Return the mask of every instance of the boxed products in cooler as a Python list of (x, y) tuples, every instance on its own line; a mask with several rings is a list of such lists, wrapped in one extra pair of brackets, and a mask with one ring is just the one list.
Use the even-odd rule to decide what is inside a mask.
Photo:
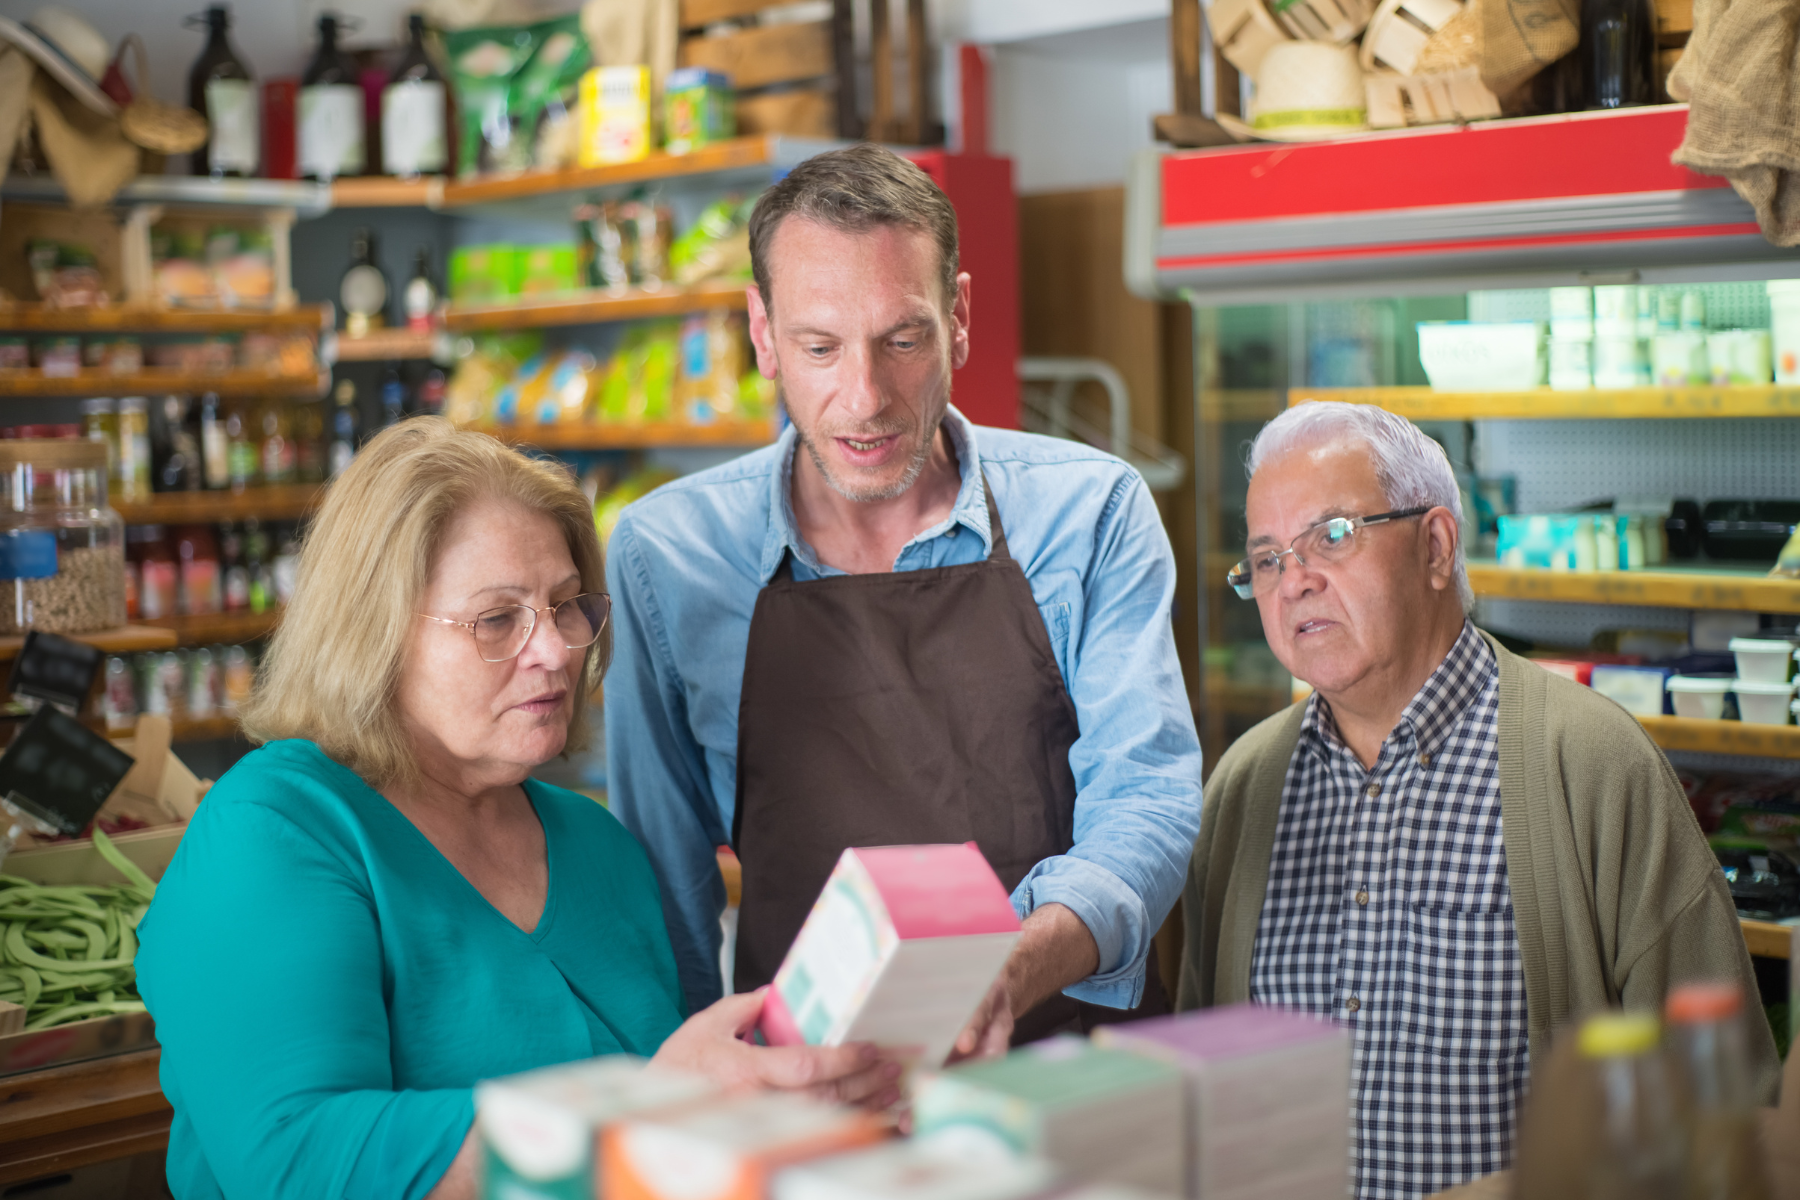
[(913, 1061), (934, 1066), (942, 1061), (1000, 972), (1019, 934), (1020, 923), (1005, 889), (975, 844), (852, 848), (843, 853), (773, 980), (759, 1027), (768, 1043), (829, 1045), (866, 1040), (893, 1049)]
[(622, 1119), (700, 1101), (716, 1093), (716, 1086), (702, 1077), (648, 1066), (636, 1056), (619, 1055), (536, 1070), (478, 1084), (475, 1090), (476, 1124), (482, 1147), (482, 1195), (490, 1200), (559, 1200), (596, 1195), (600, 1137), (607, 1127)]
[(971, 1159), (963, 1156), (934, 1153), (930, 1147), (914, 1142), (900, 1141), (790, 1167), (776, 1176), (771, 1191), (772, 1200), (1017, 1200), (1041, 1196), (1056, 1174), (1047, 1161), (1035, 1158)]
[(1422, 322), (1417, 325), (1420, 361), (1433, 389), (1451, 391), (1506, 391), (1532, 389), (1545, 381), (1545, 329), (1540, 322), (1449, 322)]
[(658, 1115), (629, 1118), (611, 1125), (602, 1134), (600, 1194), (610, 1200), (765, 1200), (775, 1173), (788, 1166), (870, 1145), (884, 1137), (882, 1124), (871, 1114), (779, 1093), (765, 1093), (712, 1102)]
[(1175, 1065), (1186, 1079), (1187, 1195), (1198, 1200), (1234, 1200), (1265, 1196), (1341, 1198), (1348, 1172), (1349, 1035), (1344, 1029), (1306, 1014), (1245, 1004), (1102, 1028), (1095, 1036), (1106, 1044)]
[(1667, 667), (1608, 664), (1594, 666), (1590, 687), (1618, 703), (1629, 712), (1638, 716), (1654, 716), (1663, 714), (1666, 681), (1674, 672)]
[(979, 1158), (1011, 1155), (1044, 1157), (1074, 1180), (1110, 1180), (1172, 1191), (1181, 1190), (1185, 1169), (1182, 1074), (1178, 1068), (1151, 1058), (1068, 1036), (1020, 1048), (1003, 1058), (957, 1066), (921, 1078), (914, 1099), (914, 1136), (944, 1153)]

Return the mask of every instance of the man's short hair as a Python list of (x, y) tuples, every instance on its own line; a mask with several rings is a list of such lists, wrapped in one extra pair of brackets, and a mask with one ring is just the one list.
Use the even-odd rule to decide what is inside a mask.
[(861, 143), (805, 159), (759, 198), (749, 221), (748, 232), (754, 277), (765, 307), (772, 309), (769, 250), (782, 220), (793, 215), (848, 233), (861, 234), (883, 226), (899, 226), (930, 235), (938, 248), (941, 291), (946, 309), (954, 303), (959, 265), (957, 219), (950, 201), (920, 167), (886, 149), (870, 143)]
[[(1334, 401), (1313, 401), (1291, 407), (1263, 426), (1250, 447), (1245, 467), (1250, 478), (1266, 462), (1294, 450), (1311, 448), (1340, 437), (1359, 439), (1369, 447), (1377, 477), (1388, 505), (1394, 509), (1422, 506), (1442, 506), (1451, 511), (1461, 529), (1463, 513), (1460, 490), (1444, 448), (1408, 420), (1375, 406)], [(1465, 612), (1472, 610), (1474, 598), (1467, 574), (1465, 550), (1459, 538), (1454, 574), (1458, 594)]]

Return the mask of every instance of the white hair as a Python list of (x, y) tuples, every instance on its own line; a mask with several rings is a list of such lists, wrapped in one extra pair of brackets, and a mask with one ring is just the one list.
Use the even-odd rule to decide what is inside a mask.
[(1372, 405), (1312, 400), (1288, 409), (1264, 425), (1250, 446), (1245, 467), (1251, 478), (1264, 463), (1296, 450), (1310, 448), (1338, 438), (1355, 438), (1369, 446), (1375, 471), (1389, 507), (1396, 509), (1423, 506), (1443, 506), (1455, 516), (1459, 533), (1453, 577), (1464, 612), (1473, 609), (1473, 595), (1467, 573), (1461, 534), (1463, 511), (1459, 487), (1444, 449), (1407, 419)]

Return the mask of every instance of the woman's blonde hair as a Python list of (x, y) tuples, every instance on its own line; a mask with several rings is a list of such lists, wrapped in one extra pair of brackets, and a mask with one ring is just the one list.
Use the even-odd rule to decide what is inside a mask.
[[(254, 692), (240, 714), (244, 734), (254, 742), (305, 737), (376, 786), (416, 780), (418, 770), (395, 710), (394, 699), (418, 610), (446, 530), (454, 517), (476, 501), (492, 498), (550, 516), (562, 530), (585, 593), (605, 591), (603, 556), (588, 498), (563, 466), (526, 457), (486, 434), (457, 429), (440, 418), (417, 416), (382, 432), (364, 446), (348, 469), (329, 486), (302, 544), (294, 593), (273, 635)], [(568, 749), (585, 744), (587, 703), (610, 657), (611, 623), (585, 655), (581, 685), (575, 688)]]

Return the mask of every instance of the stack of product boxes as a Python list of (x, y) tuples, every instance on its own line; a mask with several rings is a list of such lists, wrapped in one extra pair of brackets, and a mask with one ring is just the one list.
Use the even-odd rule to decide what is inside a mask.
[(724, 1094), (709, 1082), (623, 1056), (539, 1070), (476, 1088), (477, 1123), (484, 1153), (483, 1194), (491, 1200), (1151, 1200), (1181, 1195), (1207, 1200), (1254, 1196), (1338, 1200), (1347, 1181), (1348, 1041), (1341, 1029), (1306, 1016), (1244, 1006), (1151, 1021), (1106, 1032), (1103, 1045), (1069, 1036), (1019, 1050), (1001, 1059), (938, 1067), (1001, 968), (1019, 929), (1003, 888), (973, 845), (852, 850), (844, 854), (777, 977), (762, 1028), (768, 1040), (828, 1044), (867, 1039), (915, 1056), (912, 1139), (892, 1140), (894, 1120), (789, 1094)]

